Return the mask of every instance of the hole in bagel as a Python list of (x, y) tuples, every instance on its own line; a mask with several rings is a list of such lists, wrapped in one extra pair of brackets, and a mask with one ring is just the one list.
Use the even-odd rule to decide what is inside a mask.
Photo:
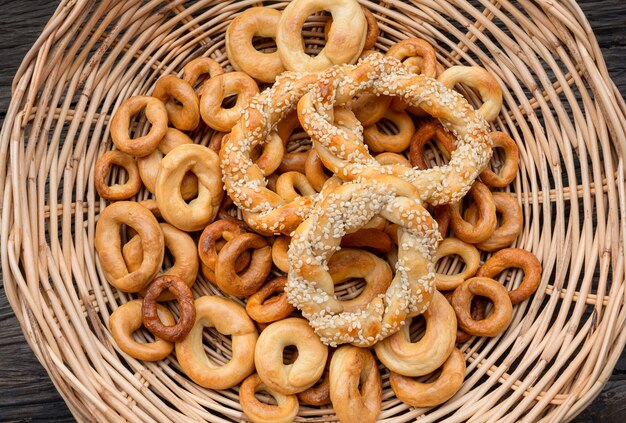
[(279, 405), (278, 404), (278, 403), (274, 397), (274, 396), (269, 393), (264, 385), (259, 385), (255, 390), (255, 398), (260, 402), (264, 404), (275, 406)]
[(419, 315), (412, 318), (409, 328), (409, 332), (410, 336), (409, 338), (411, 343), (416, 343), (420, 341), (424, 335), (426, 328), (426, 323), (425, 319), (423, 315)]
[(203, 327), (203, 349), (209, 360), (219, 365), (224, 365), (230, 361), (232, 357), (232, 341), (231, 336), (219, 333), (214, 327)]
[(268, 38), (254, 36), (252, 42), (255, 49), (264, 53), (272, 53), (277, 50), (276, 41), (272, 38)]
[(231, 95), (224, 97), (221, 104), (221, 108), (224, 109), (229, 109), (234, 107), (237, 101), (237, 94), (231, 94)]
[(286, 365), (292, 364), (297, 359), (298, 353), (297, 347), (293, 345), (289, 345), (283, 349), (283, 364)]
[(392, 135), (396, 135), (400, 133), (398, 126), (392, 121), (388, 119), (384, 118), (383, 118), (376, 123), (377, 130), (385, 134)]
[(301, 36), (304, 41), (305, 47), (305, 52), (310, 55), (314, 56), (319, 53), (326, 43), (325, 30), (326, 23), (331, 16), (329, 12), (324, 11), (320, 11), (308, 16), (301, 30)]
[(464, 261), (461, 256), (454, 254), (450, 254), (452, 255), (445, 256), (438, 260), (436, 264), (436, 269), (437, 273), (453, 275), (462, 272), (466, 266)]
[(505, 157), (504, 148), (497, 146), (493, 146), (493, 155), (487, 167), (492, 170), (496, 175), (499, 175), (501, 169), (505, 162)]

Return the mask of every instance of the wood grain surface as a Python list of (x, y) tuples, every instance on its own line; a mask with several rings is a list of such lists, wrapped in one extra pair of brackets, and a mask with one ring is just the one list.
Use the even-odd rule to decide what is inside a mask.
[[(51, 422), (72, 422), (73, 418), (45, 372), (29, 348), (4, 294), (4, 288), (0, 284), (0, 422), (18, 421)], [(12, 79), (22, 59), (58, 5), (58, 1), (26, 0), (0, 0), (0, 78), (0, 126), (4, 120), (10, 97), (10, 87)], [(578, 0), (594, 29), (605, 57), (609, 71), (622, 94), (626, 95), (626, 2), (622, 0)], [(626, 422), (626, 354), (622, 354), (610, 380), (596, 400), (575, 421), (580, 423), (595, 422)]]

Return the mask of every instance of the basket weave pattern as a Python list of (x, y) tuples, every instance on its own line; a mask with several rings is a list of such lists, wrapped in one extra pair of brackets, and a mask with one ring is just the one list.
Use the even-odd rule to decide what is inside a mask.
[[(465, 421), (570, 420), (592, 401), (609, 377), (626, 341), (624, 237), (626, 230), (626, 200), (623, 160), (626, 149), (626, 105), (610, 78), (589, 24), (574, 1), (486, 0), (393, 0), (376, 2), (360, 1), (376, 15), (382, 33), (376, 46), (382, 52), (402, 38), (417, 36), (432, 43), (444, 68), (457, 64), (484, 66), (503, 86), (504, 106), (492, 129), (507, 132), (519, 143), (521, 166), (512, 189), (524, 211), (524, 230), (514, 246), (534, 252), (545, 268), (540, 288), (531, 299), (515, 307), (511, 326), (499, 337), (474, 339), (462, 346), (468, 365), (465, 383), (455, 397), (435, 410), (414, 409), (398, 401), (389, 387), (387, 370), (381, 367), (384, 394), (381, 420), (395, 421)], [(236, 389), (216, 392), (199, 387), (183, 375), (174, 357), (152, 364), (131, 359), (116, 348), (107, 326), (110, 313), (131, 297), (112, 288), (103, 277), (94, 249), (95, 221), (105, 202), (98, 198), (93, 181), (94, 160), (112, 147), (108, 127), (112, 114), (128, 96), (150, 93), (160, 75), (179, 72), (186, 63), (198, 56), (210, 56), (230, 70), (224, 47), (224, 33), (231, 19), (244, 8), (256, 4), (284, 9), (286, 2), (222, 1), (63, 1), (20, 67), (14, 82), (12, 99), (0, 137), (1, 256), (6, 293), (28, 341), (77, 419), (87, 421), (228, 421), (244, 419)], [(210, 357), (224, 363), (230, 356), (230, 339), (207, 331), (205, 346)], [(314, 53), (323, 41), (324, 16), (313, 16), (304, 31), (309, 51)], [(336, 421), (332, 409), (301, 406), (299, 420)], [(219, 293), (212, 285), (201, 279), (194, 287), (195, 296)], [(500, 279), (509, 287), (518, 284), (522, 274), (513, 270)], [(206, 146), (212, 132), (204, 127), (192, 136)], [(477, 95), (469, 90), (462, 93), (476, 105)], [(147, 130), (143, 121), (137, 122), (136, 133)], [(149, 193), (142, 190), (137, 199), (148, 199)]]

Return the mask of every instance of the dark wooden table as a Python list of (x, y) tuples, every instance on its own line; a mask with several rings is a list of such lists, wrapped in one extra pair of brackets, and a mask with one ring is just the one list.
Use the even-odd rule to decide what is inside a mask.
[[(4, 288), (0, 284), (0, 422), (11, 421), (73, 421), (73, 418), (42, 367), (38, 362), (25, 341), (18, 324), (4, 294)], [(10, 87), (12, 79), (22, 59), (56, 8), (58, 1), (27, 0), (0, 0), (0, 78), (0, 126), (4, 119), (10, 98)], [(622, 95), (626, 94), (626, 2), (622, 0), (578, 0), (595, 31), (605, 56), (608, 68)], [(626, 422), (626, 354), (623, 354), (610, 380), (598, 398), (574, 421), (579, 422)]]

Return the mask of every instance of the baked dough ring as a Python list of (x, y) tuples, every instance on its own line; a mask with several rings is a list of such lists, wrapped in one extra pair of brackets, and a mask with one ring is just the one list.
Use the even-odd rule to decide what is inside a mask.
[[(204, 146), (195, 144), (183, 144), (173, 149), (162, 159), (156, 183), (155, 194), (159, 209), (164, 219), (169, 223), (180, 229), (188, 232), (201, 230), (216, 217), (223, 195), (223, 190), (219, 165), (219, 159), (216, 153)], [(188, 171), (194, 173), (198, 179), (198, 197), (188, 202), (184, 201), (181, 191), (182, 181)]]
[[(134, 339), (133, 333), (143, 326), (142, 315), (142, 300), (137, 299), (127, 302), (116, 309), (111, 315), (109, 319), (109, 326), (113, 337), (119, 348), (127, 354), (134, 358), (145, 361), (158, 361), (163, 359), (171, 353), (174, 347), (173, 343), (157, 338), (152, 342), (143, 343)], [(163, 306), (158, 305), (157, 309), (159, 317), (164, 324), (173, 325), (175, 321), (173, 316), (169, 310)]]
[(379, 130), (378, 126), (375, 124), (364, 128), (363, 135), (365, 142), (374, 153), (386, 152), (400, 153), (406, 149), (410, 145), (415, 129), (413, 121), (409, 115), (405, 112), (396, 112), (391, 109), (387, 109), (382, 118), (392, 122), (398, 129), (398, 134), (386, 134)]
[(334, 410), (342, 423), (372, 423), (376, 421), (382, 408), (382, 387), (380, 374), (373, 356), (369, 350), (347, 345), (338, 348), (333, 355), (329, 369), (330, 379), (330, 395)]
[[(100, 214), (96, 226), (95, 245), (105, 277), (115, 287), (126, 292), (137, 292), (144, 288), (154, 277), (161, 268), (164, 254), (164, 237), (157, 220), (149, 210), (135, 202), (121, 201), (110, 204)], [(123, 223), (135, 230), (141, 239), (141, 246), (144, 253), (140, 266), (135, 271), (129, 271), (123, 258), (120, 232), (120, 228)]]
[[(254, 371), (254, 353), (258, 335), (257, 331), (252, 321), (241, 306), (231, 300), (217, 296), (204, 296), (195, 300), (196, 316), (195, 324), (185, 339), (176, 343), (176, 357), (184, 373), (196, 383), (206, 388), (221, 390), (235, 386)], [(216, 364), (207, 356), (203, 348), (203, 331), (205, 327), (214, 327), (221, 334), (231, 336), (232, 348), (232, 357), (229, 362), (223, 365)]]
[[(127, 199), (137, 194), (141, 188), (141, 181), (136, 161), (131, 155), (115, 150), (107, 152), (98, 158), (95, 165), (94, 174), (94, 182), (99, 195), (106, 200), (122, 200)], [(122, 184), (116, 183), (109, 185), (105, 182), (113, 164), (123, 167), (128, 175), (128, 180)]]
[[(305, 319), (298, 318), (289, 318), (272, 323), (261, 332), (255, 350), (255, 365), (260, 378), (269, 388), (285, 395), (289, 395), (304, 391), (314, 385), (322, 375), (328, 354), (328, 348), (322, 344)], [(285, 348), (292, 345), (298, 349), (298, 355), (295, 361), (287, 365), (283, 363), (283, 352)]]
[[(259, 376), (255, 373), (244, 380), (241, 385), (239, 392), (239, 400), (243, 411), (250, 420), (254, 423), (289, 423), (293, 421), (297, 415), (299, 408), (298, 398), (294, 395), (283, 395), (268, 387), (263, 383)], [(266, 404), (259, 401), (255, 396), (256, 391), (264, 391), (270, 394), (276, 400), (277, 405)]]
[(473, 277), (478, 269), (480, 264), (480, 253), (476, 247), (453, 237), (443, 240), (438, 246), (434, 258), (435, 263), (443, 257), (456, 254), (462, 258), (465, 264), (465, 268), (461, 272), (452, 275), (437, 273), (435, 277), (438, 290), (452, 290), (469, 278)]
[[(211, 78), (202, 85), (200, 96), (200, 113), (203, 120), (208, 126), (217, 131), (229, 132), (240, 117), (244, 106), (248, 104), (253, 96), (259, 92), (256, 82), (249, 76), (242, 72), (229, 72)], [(222, 107), (223, 100), (232, 95), (237, 95), (237, 100), (234, 106), (226, 109)]]
[(443, 403), (450, 399), (459, 390), (463, 383), (466, 367), (465, 358), (459, 349), (455, 348), (449, 357), (442, 366), (441, 373), (436, 380), (430, 383), (425, 383), (419, 382), (411, 378), (392, 372), (389, 377), (389, 381), (392, 389), (398, 398), (403, 402), (411, 406), (421, 408), (434, 407)]
[(152, 95), (164, 102), (167, 111), (169, 122), (175, 127), (180, 130), (189, 131), (194, 130), (198, 125), (200, 121), (199, 104), (199, 100), (197, 95), (193, 88), (188, 82), (173, 75), (167, 75), (160, 78), (155, 85)]
[(274, 82), (277, 76), (285, 70), (278, 52), (264, 53), (256, 50), (252, 44), (253, 37), (276, 38), (277, 30), (281, 15), (281, 11), (265, 7), (253, 7), (247, 9), (235, 18), (227, 28), (225, 41), (227, 55), (231, 64), (235, 70), (244, 72), (255, 79), (264, 82)]
[(439, 291), (435, 291), (427, 311), (423, 313), (426, 320), (426, 331), (423, 337), (416, 343), (410, 342), (410, 319), (401, 327), (400, 331), (378, 343), (374, 347), (378, 358), (389, 370), (403, 375), (412, 377), (425, 375), (433, 372), (443, 364), (451, 353), (455, 346), (457, 324), (455, 312), (443, 295)]
[[(292, 0), (283, 11), (278, 27), (276, 42), (282, 62), (287, 70), (305, 72), (320, 72), (336, 64), (353, 63), (360, 57), (365, 43), (367, 32), (367, 23), (362, 9), (356, 0)], [(301, 33), (304, 23), (310, 15), (322, 11), (329, 11), (333, 17), (333, 23), (330, 29), (325, 46), (316, 57), (310, 57), (304, 50), (304, 44)]]
[[(168, 120), (167, 110), (163, 102), (156, 98), (147, 96), (133, 96), (124, 101), (115, 113), (111, 121), (110, 130), (111, 136), (115, 145), (119, 150), (137, 157), (143, 157), (153, 152), (157, 147), (167, 130)], [(143, 110), (146, 118), (152, 125), (148, 134), (132, 139), (129, 134), (131, 118)]]

